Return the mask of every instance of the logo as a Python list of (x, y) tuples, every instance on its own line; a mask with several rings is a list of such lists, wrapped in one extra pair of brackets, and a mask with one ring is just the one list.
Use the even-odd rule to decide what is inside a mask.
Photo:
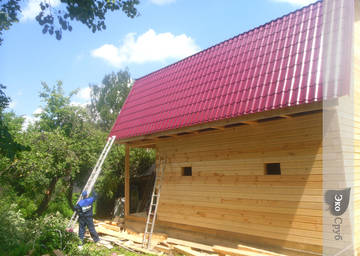
[(350, 194), (351, 188), (347, 188), (343, 190), (327, 190), (325, 194), (325, 201), (329, 206), (330, 213), (334, 216), (335, 216), (332, 226), (331, 224), (332, 231), (334, 234), (334, 239), (337, 240), (343, 240), (342, 233), (341, 234), (342, 228), (343, 220), (340, 216), (345, 213), (348, 207), (350, 199)]
[(351, 188), (347, 188), (343, 190), (327, 190), (325, 194), (325, 201), (329, 206), (330, 213), (334, 216), (340, 216), (345, 213), (348, 207), (350, 199), (350, 194)]

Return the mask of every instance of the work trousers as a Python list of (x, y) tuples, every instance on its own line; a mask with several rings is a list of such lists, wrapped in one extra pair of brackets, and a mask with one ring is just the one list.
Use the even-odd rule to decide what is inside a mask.
[(95, 229), (92, 216), (79, 216), (79, 237), (83, 242), (85, 232), (86, 230), (86, 225), (88, 228), (91, 236), (94, 241), (95, 242), (99, 241), (99, 237)]

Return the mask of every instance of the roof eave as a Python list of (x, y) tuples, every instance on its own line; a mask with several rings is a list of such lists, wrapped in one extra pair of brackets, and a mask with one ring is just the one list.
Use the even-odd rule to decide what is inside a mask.
[[(322, 110), (322, 101), (318, 101), (314, 102), (277, 109), (245, 115), (233, 118), (218, 120), (191, 126), (179, 128), (180, 129), (173, 129), (145, 135), (126, 138), (115, 141), (119, 144), (126, 144), (138, 142), (142, 142), (149, 145), (154, 144), (154, 140), (160, 139), (163, 137), (168, 137), (174, 136), (180, 133), (194, 133), (200, 130), (211, 128), (215, 128), (222, 129), (227, 126), (235, 124), (240, 123), (250, 124), (251, 122), (255, 122), (259, 120), (277, 117), (284, 117), (291, 115), (302, 113), (315, 111)], [(330, 100), (336, 105), (337, 103), (337, 99), (333, 99), (335, 100)]]

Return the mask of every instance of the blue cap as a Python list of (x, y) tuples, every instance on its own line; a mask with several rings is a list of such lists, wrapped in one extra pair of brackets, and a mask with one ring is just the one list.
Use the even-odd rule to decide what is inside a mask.
[(83, 197), (86, 197), (87, 195), (87, 191), (83, 191), (82, 194)]

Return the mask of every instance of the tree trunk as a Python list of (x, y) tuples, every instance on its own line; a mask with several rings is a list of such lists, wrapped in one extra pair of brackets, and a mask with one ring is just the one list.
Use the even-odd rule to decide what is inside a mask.
[(50, 183), (49, 188), (49, 189), (45, 195), (42, 201), (38, 207), (35, 213), (35, 215), (39, 216), (42, 215), (47, 208), (50, 201), (53, 193), (55, 190), (56, 185), (58, 180), (58, 178), (53, 178)]
[(73, 189), (74, 181), (71, 177), (69, 183), (69, 185), (66, 198), (67, 198), (67, 200), (69, 207), (73, 210), (75, 210), (72, 200), (73, 194)]

